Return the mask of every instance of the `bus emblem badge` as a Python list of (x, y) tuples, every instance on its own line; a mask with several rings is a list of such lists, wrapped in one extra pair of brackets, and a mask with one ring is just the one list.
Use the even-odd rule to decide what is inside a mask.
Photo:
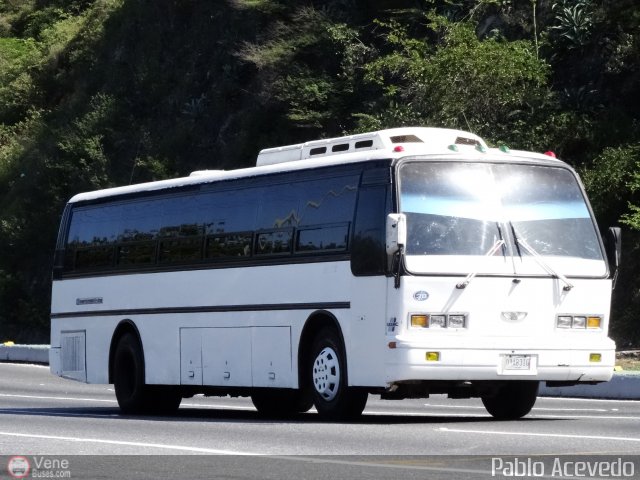
[(418, 291), (414, 293), (413, 298), (417, 301), (424, 301), (428, 299), (430, 297), (429, 296), (428, 292), (424, 291)]

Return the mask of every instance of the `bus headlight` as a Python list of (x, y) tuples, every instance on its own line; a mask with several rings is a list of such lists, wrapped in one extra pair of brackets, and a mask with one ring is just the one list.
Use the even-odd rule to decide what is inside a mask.
[(464, 328), (465, 326), (465, 315), (450, 315), (448, 324), (449, 328)]
[(574, 315), (573, 320), (572, 328), (579, 328), (581, 329), (586, 328), (586, 317), (582, 316), (575, 316)]
[(430, 326), (436, 328), (446, 328), (446, 316), (444, 315), (431, 315), (431, 319)]

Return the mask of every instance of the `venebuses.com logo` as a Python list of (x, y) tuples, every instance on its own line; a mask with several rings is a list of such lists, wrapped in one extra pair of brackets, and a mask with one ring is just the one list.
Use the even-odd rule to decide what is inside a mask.
[(21, 479), (26, 477), (30, 474), (31, 466), (27, 458), (23, 456), (14, 456), (9, 459), (7, 466), (7, 471), (11, 477)]
[(41, 456), (34, 456), (30, 458), (23, 456), (13, 456), (9, 458), (7, 465), (7, 471), (11, 478), (19, 479), (30, 478), (59, 478), (66, 479), (71, 478), (70, 463), (69, 459), (64, 459)]

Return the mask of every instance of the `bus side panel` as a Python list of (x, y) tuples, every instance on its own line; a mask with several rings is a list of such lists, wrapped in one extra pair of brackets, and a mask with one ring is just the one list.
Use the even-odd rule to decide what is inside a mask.
[[(55, 282), (52, 309), (52, 345), (59, 348), (62, 331), (86, 330), (87, 381), (91, 383), (107, 383), (109, 351), (115, 329), (122, 320), (134, 322), (140, 335), (145, 357), (146, 381), (150, 384), (192, 384), (181, 380), (181, 358), (198, 357), (210, 362), (216, 370), (207, 370), (207, 365), (203, 364), (203, 379), (223, 378), (226, 371), (214, 366), (220, 359), (215, 350), (225, 336), (223, 329), (247, 329), (243, 350), (249, 366), (249, 381), (241, 382), (246, 386), (298, 387), (298, 369), (297, 358), (300, 335), (306, 321), (314, 311), (327, 310), (341, 321), (345, 336), (349, 336), (351, 274), (349, 261), (156, 273), (72, 279)], [(200, 351), (181, 351), (181, 329), (200, 329), (192, 335), (201, 336)], [(194, 349), (194, 338), (184, 344), (184, 349)], [(234, 342), (221, 342), (233, 350)], [(287, 353), (287, 366), (282, 356), (283, 352)], [(272, 365), (280, 365), (276, 370), (268, 368)]]
[[(50, 371), (54, 374), (67, 378), (91, 383), (104, 384), (108, 383), (108, 369), (109, 349), (110, 343), (104, 339), (110, 339), (117, 324), (117, 319), (96, 318), (84, 317), (71, 319), (53, 319), (51, 333)], [(67, 340), (72, 340), (82, 338), (82, 343), (76, 342), (70, 345)], [(84, 372), (80, 373), (79, 367), (84, 367)], [(76, 364), (73, 368), (68, 366)]]
[(355, 386), (385, 386), (385, 355), (386, 296), (388, 279), (383, 276), (372, 276), (370, 277), (352, 277), (352, 291), (351, 320), (349, 326), (343, 326), (347, 353), (348, 371), (349, 384)]

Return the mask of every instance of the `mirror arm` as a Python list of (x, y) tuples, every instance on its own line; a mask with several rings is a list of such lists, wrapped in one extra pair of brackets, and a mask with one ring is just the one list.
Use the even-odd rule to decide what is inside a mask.
[(394, 278), (394, 288), (399, 290), (401, 283), (402, 261), (403, 258), (404, 246), (400, 244), (398, 250), (394, 253), (392, 267), (392, 271)]

